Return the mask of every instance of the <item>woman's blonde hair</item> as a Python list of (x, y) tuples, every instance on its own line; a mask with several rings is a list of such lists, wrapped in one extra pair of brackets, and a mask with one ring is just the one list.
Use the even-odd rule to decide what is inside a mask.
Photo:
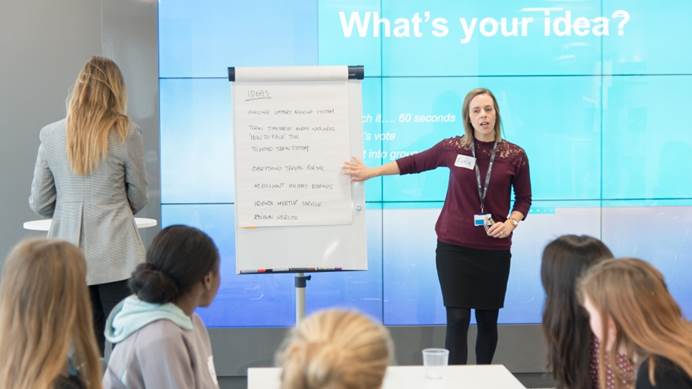
[(470, 104), (473, 99), (474, 98), (480, 95), (487, 95), (492, 97), (494, 109), (496, 113), (496, 120), (494, 128), (495, 134), (495, 141), (499, 142), (502, 138), (502, 125), (501, 116), (497, 100), (493, 93), (488, 89), (484, 88), (475, 88), (467, 93), (462, 104), (462, 112), (464, 131), (464, 136), (461, 141), (462, 145), (467, 147), (470, 146), (474, 138), (474, 129), (470, 119)]
[(67, 109), (67, 127), (66, 144), (68, 160), (74, 172), (79, 175), (88, 175), (93, 172), (108, 152), (110, 134), (113, 130), (123, 143), (130, 128), (130, 122), (126, 112), (127, 98), (124, 80), (119, 68), (111, 59), (95, 56), (90, 59), (84, 66), (77, 77), (70, 96)]
[(281, 389), (375, 389), (381, 387), (386, 369), (392, 358), (393, 348), (388, 331), (381, 325), (355, 311), (337, 310), (333, 309), (316, 313), (303, 320), (297, 327), (292, 330), (277, 354), (277, 364), (282, 366)]
[[(615, 366), (615, 355), (623, 347), (630, 359), (635, 355), (648, 359), (649, 371), (649, 380), (654, 384), (655, 357), (664, 357), (676, 364), (689, 375), (692, 375), (692, 324), (683, 317), (681, 310), (669, 292), (661, 273), (645, 261), (633, 258), (623, 258), (615, 260), (610, 259), (593, 266), (580, 281), (579, 287), (582, 304), (587, 297), (601, 316), (603, 333), (599, 350), (599, 372), (601, 388), (605, 388), (604, 376), (606, 357), (610, 362), (610, 366)], [(604, 350), (610, 342), (607, 329), (610, 320), (615, 327), (615, 339), (611, 350)], [(627, 378), (620, 374), (616, 384)]]
[(86, 284), (86, 265), (84, 257), (80, 250), (69, 242), (41, 239), (20, 242), (6, 258), (0, 284), (0, 346), (3, 356), (0, 366), (0, 387), (18, 389), (52, 389), (57, 378), (67, 375), (68, 353), (72, 352), (72, 363), (79, 371), (79, 376), (87, 389), (101, 389), (101, 374), (99, 354), (93, 330), (91, 305)]

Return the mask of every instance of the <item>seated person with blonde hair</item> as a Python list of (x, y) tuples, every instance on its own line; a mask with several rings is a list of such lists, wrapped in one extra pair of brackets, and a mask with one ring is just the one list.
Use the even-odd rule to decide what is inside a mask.
[(590, 325), (594, 334), (600, 340), (599, 355), (599, 363), (601, 375), (601, 388), (605, 388), (603, 373), (606, 361), (610, 361), (613, 367), (616, 353), (623, 353), (639, 364), (636, 376), (635, 389), (692, 389), (692, 323), (685, 318), (679, 306), (668, 290), (662, 274), (650, 264), (634, 257), (615, 260), (606, 260), (592, 267), (579, 282), (580, 300), (589, 315)]
[(393, 347), (389, 333), (384, 327), (359, 312), (332, 309), (318, 312), (301, 321), (297, 327), (292, 330), (277, 353), (276, 361), (283, 369), (281, 377), (281, 389), (357, 389), (364, 388), (373, 389), (380, 388), (387, 368), (393, 356)]
[(101, 364), (92, 322), (92, 313), (86, 281), (87, 267), (85, 259), (79, 248), (65, 241), (40, 239), (22, 241), (11, 251), (4, 263), (0, 285), (0, 349), (3, 355), (0, 367), (0, 389), (101, 389)]

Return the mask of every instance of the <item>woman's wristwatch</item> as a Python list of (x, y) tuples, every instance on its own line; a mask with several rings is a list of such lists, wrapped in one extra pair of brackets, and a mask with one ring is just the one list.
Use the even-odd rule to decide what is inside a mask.
[(515, 219), (510, 217), (510, 218), (507, 219), (513, 226), (515, 228), (519, 225), (519, 221)]

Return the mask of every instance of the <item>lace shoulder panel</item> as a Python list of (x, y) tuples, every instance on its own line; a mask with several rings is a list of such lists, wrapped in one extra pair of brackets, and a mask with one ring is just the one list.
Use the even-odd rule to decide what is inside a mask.
[[(503, 159), (507, 159), (521, 161), (526, 161), (524, 157), (525, 153), (524, 149), (517, 145), (502, 139), (497, 147), (497, 154), (496, 158)], [(446, 149), (452, 149), (459, 152), (462, 151), (470, 151), (471, 147), (472, 146), (463, 144), (463, 136), (454, 136), (443, 140), (440, 142), (442, 147)], [(486, 149), (476, 150), (489, 156), (491, 152), (491, 148)]]
[(524, 149), (517, 145), (507, 141), (503, 139), (498, 145), (497, 157), (504, 159), (514, 159), (523, 157), (525, 153)]
[(461, 142), (462, 136), (455, 136), (453, 137), (447, 138), (443, 140), (440, 142), (443, 147), (446, 148), (452, 149), (456, 151), (465, 150), (470, 150), (470, 148), (468, 147), (463, 147)]

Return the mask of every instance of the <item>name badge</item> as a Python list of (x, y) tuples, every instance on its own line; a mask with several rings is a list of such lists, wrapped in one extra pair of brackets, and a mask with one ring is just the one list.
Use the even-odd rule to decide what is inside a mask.
[(458, 154), (455, 161), (454, 165), (457, 167), (460, 167), (468, 169), (473, 169), (475, 165), (476, 159), (475, 157)]
[(474, 217), (474, 226), (489, 226), (493, 224), (492, 217), (492, 215), (488, 213), (484, 214), (475, 214)]

